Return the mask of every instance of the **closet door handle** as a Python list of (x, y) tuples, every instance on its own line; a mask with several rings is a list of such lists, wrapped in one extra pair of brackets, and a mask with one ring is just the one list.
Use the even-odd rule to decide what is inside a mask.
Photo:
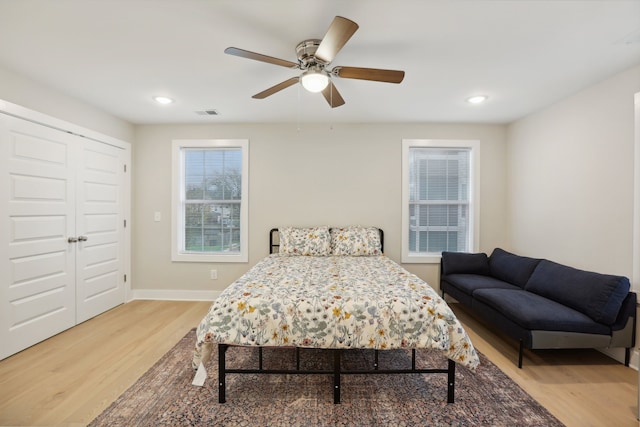
[(74, 243), (78, 241), (78, 239), (74, 237), (69, 237), (68, 239), (68, 243)]
[(86, 236), (81, 236), (83, 235), (79, 236), (77, 240), (83, 242), (87, 241), (88, 239), (88, 237)]

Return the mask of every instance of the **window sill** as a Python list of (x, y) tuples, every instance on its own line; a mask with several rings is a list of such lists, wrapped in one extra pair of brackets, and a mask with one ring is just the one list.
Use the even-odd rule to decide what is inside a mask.
[(441, 254), (437, 254), (432, 254), (402, 254), (402, 263), (411, 264), (411, 263), (434, 264), (439, 264), (441, 260)]
[(216, 263), (244, 263), (248, 262), (248, 255), (240, 253), (228, 254), (212, 254), (178, 253), (172, 253), (172, 262), (193, 262)]

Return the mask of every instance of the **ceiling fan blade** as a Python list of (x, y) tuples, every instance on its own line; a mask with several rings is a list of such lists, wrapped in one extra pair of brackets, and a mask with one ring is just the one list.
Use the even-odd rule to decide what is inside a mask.
[(405, 73), (404, 71), (368, 68), (350, 67), (333, 67), (332, 73), (339, 77), (344, 78), (367, 80), (394, 83), (399, 83), (403, 80)]
[(252, 96), (252, 98), (257, 99), (263, 99), (280, 91), (286, 88), (295, 84), (299, 82), (299, 77), (294, 77), (273, 86), (257, 94)]
[(330, 80), (328, 85), (322, 92), (322, 93), (329, 104), (332, 108), (335, 108), (345, 104), (344, 100), (331, 81)]
[(314, 56), (324, 62), (330, 63), (341, 49), (357, 30), (359, 27), (355, 22), (340, 16), (336, 16), (332, 22), (328, 30), (317, 49)]
[(241, 49), (233, 47), (227, 47), (224, 52), (228, 54), (245, 58), (264, 62), (288, 68), (298, 69), (300, 64), (289, 61), (265, 55)]

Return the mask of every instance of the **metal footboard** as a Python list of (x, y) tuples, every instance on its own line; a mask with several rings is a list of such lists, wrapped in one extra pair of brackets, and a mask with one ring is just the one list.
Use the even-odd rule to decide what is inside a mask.
[(448, 358), (448, 368), (416, 368), (416, 351), (412, 349), (411, 368), (403, 369), (380, 369), (378, 361), (379, 350), (374, 350), (374, 369), (342, 369), (341, 359), (343, 351), (350, 351), (341, 349), (331, 349), (333, 362), (331, 369), (300, 369), (300, 348), (296, 348), (296, 369), (265, 369), (263, 365), (263, 347), (258, 347), (258, 369), (244, 368), (226, 368), (226, 352), (230, 345), (226, 344), (218, 344), (218, 357), (219, 403), (226, 403), (226, 374), (320, 374), (333, 376), (333, 396), (334, 404), (339, 404), (341, 399), (341, 375), (363, 374), (367, 375), (374, 374), (447, 374), (447, 403), (454, 403), (455, 387), (455, 373), (456, 363)]

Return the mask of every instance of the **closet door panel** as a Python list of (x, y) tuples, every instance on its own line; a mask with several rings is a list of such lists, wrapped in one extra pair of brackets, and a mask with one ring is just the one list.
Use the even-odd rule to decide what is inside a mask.
[(69, 245), (66, 239), (68, 234), (67, 227), (67, 216), (59, 212), (57, 215), (29, 215), (21, 211), (14, 210), (8, 220), (10, 245), (8, 248), (9, 254), (9, 258), (16, 259), (29, 256), (31, 254), (40, 252), (45, 253), (58, 253), (67, 252)]
[(5, 267), (0, 270), (0, 358), (3, 358), (75, 325), (75, 246), (66, 240), (75, 233), (75, 162), (74, 145), (78, 143), (78, 137), (23, 120), (0, 114), (0, 174), (0, 200), (4, 206), (0, 231), (2, 238), (1, 260)]
[(87, 239), (78, 242), (77, 263), (77, 308), (78, 322), (82, 322), (124, 302), (125, 297), (123, 248), (124, 236), (123, 194), (124, 170), (124, 150), (104, 144), (88, 141), (83, 145), (78, 180), (78, 220), (76, 228), (79, 236)]

